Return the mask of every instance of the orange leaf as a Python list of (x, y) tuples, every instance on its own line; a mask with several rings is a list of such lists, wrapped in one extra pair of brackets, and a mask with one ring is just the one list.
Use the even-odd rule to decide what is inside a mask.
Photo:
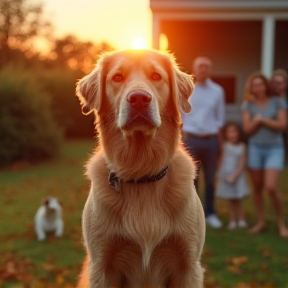
[(261, 250), (263, 251), (261, 252), (263, 256), (268, 257), (269, 257), (273, 254), (271, 249), (267, 247)]
[(232, 273), (235, 274), (241, 274), (242, 272), (237, 266), (231, 265), (227, 267), (227, 270)]
[(240, 257), (236, 257), (228, 259), (228, 263), (230, 263), (236, 266), (238, 266), (242, 264), (247, 262), (248, 261), (248, 257), (246, 256), (242, 256)]
[(59, 284), (63, 284), (64, 283), (64, 279), (61, 275), (57, 275), (56, 278), (56, 283)]

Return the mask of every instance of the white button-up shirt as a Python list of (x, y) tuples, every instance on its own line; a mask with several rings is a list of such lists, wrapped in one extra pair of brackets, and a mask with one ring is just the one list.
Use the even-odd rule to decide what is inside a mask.
[(214, 82), (210, 79), (207, 79), (205, 84), (196, 83), (193, 93), (189, 99), (189, 103), (191, 104), (192, 108), (191, 112), (182, 115), (183, 126), (182, 128), (183, 132), (195, 134), (200, 136), (210, 134), (217, 134), (220, 129), (224, 124), (225, 116), (225, 97), (223, 88), (219, 85)]

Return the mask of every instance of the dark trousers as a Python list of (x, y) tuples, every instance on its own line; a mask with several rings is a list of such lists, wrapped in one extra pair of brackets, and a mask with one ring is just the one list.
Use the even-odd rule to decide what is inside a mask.
[[(200, 169), (202, 169), (204, 173), (205, 186), (204, 207), (205, 215), (206, 217), (210, 215), (215, 213), (214, 201), (215, 189), (215, 175), (219, 153), (219, 146), (217, 136), (206, 139), (196, 137), (185, 134), (183, 138), (184, 144), (190, 155), (192, 155), (193, 159), (197, 161), (198, 173), (199, 176)], [(195, 186), (198, 191), (198, 176), (195, 183)]]
[(284, 143), (285, 151), (285, 166), (288, 166), (288, 131), (285, 131), (283, 134)]

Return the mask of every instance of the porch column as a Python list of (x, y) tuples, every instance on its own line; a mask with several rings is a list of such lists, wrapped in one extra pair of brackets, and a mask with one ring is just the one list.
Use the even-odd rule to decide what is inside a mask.
[(159, 49), (160, 33), (160, 20), (158, 16), (154, 14), (156, 14), (157, 13), (153, 14), (153, 19), (152, 30), (153, 28), (152, 35), (153, 39), (152, 40), (152, 48), (157, 49)]
[(263, 19), (262, 26), (262, 41), (261, 62), (261, 70), (264, 75), (268, 77), (272, 76), (272, 72), (274, 67), (274, 61), (275, 29), (275, 18), (272, 16), (267, 16)]

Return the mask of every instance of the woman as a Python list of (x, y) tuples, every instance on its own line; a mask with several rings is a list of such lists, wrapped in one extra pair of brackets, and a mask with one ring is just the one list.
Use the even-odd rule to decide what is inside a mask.
[(254, 72), (248, 79), (246, 85), (245, 101), (242, 105), (242, 114), (243, 128), (248, 137), (248, 167), (250, 171), (253, 188), (255, 205), (258, 221), (256, 225), (249, 231), (253, 234), (260, 233), (266, 226), (264, 214), (263, 189), (267, 190), (275, 210), (280, 237), (288, 237), (288, 230), (286, 226), (281, 203), (281, 197), (277, 188), (280, 174), (284, 167), (284, 147), (282, 133), (286, 128), (287, 122), (286, 105), (282, 98), (274, 97), (269, 97), (269, 88), (268, 80), (260, 72)]

